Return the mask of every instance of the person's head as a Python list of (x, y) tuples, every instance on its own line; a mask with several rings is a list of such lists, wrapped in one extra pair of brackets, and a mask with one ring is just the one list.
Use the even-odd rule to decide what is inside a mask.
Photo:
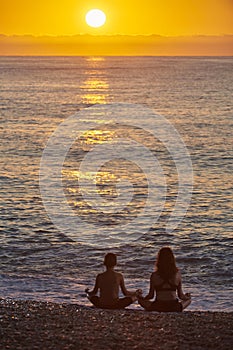
[(164, 247), (159, 250), (157, 257), (156, 265), (156, 269), (161, 278), (166, 279), (168, 279), (172, 277), (177, 273), (178, 269), (176, 265), (175, 258), (171, 248), (167, 247)]
[(112, 253), (107, 253), (105, 256), (104, 260), (104, 264), (106, 267), (107, 268), (111, 268), (115, 266), (116, 266), (117, 262), (117, 258), (116, 254)]

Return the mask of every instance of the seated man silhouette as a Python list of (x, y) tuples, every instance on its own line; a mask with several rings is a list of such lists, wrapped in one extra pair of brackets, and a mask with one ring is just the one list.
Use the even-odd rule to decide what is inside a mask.
[[(89, 292), (88, 288), (85, 290), (87, 294), (88, 298), (92, 303), (92, 304), (98, 308), (115, 309), (122, 309), (128, 306), (136, 300), (137, 301), (136, 292), (131, 292), (126, 289), (123, 276), (121, 273), (114, 271), (114, 267), (115, 267), (117, 263), (117, 259), (116, 255), (112, 253), (108, 253), (105, 257), (104, 262), (105, 268), (106, 266), (106, 271), (97, 275), (95, 285), (93, 290)], [(125, 297), (119, 299), (119, 287), (125, 296)], [(100, 291), (99, 296), (95, 295)]]

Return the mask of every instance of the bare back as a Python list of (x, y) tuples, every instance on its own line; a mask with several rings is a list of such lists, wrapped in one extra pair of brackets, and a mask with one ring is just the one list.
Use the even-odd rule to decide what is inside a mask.
[(181, 277), (180, 272), (177, 272), (172, 278), (167, 281), (164, 281), (157, 272), (153, 272), (151, 276), (151, 283), (152, 287), (156, 293), (156, 299), (161, 301), (174, 300), (177, 298), (177, 289), (179, 293), (179, 287), (181, 283)]
[(119, 273), (112, 270), (107, 270), (97, 276), (98, 286), (100, 290), (100, 301), (106, 304), (111, 304), (117, 300), (118, 300), (119, 294), (119, 288), (121, 284), (122, 279), (122, 275)]

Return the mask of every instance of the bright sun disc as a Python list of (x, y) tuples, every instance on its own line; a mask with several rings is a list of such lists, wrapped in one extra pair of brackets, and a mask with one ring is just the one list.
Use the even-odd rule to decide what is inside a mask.
[(106, 16), (104, 12), (98, 9), (91, 9), (86, 15), (85, 20), (86, 18), (86, 23), (90, 26), (96, 28), (100, 27), (100, 26), (104, 25), (104, 24), (106, 20)]

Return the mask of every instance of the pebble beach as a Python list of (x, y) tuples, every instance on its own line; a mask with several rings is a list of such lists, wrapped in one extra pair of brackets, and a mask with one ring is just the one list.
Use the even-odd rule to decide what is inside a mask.
[(98, 350), (105, 349), (176, 349), (231, 349), (233, 342), (233, 313), (219, 312), (197, 312), (185, 311), (181, 313), (168, 313), (146, 312), (142, 310), (103, 310), (76, 304), (64, 304), (35, 301), (20, 301), (9, 299), (0, 299), (0, 328), (1, 350), (10, 349), (15, 350), (20, 349), (29, 350), (40, 349), (53, 350), (74, 349), (81, 350), (94, 349)]

